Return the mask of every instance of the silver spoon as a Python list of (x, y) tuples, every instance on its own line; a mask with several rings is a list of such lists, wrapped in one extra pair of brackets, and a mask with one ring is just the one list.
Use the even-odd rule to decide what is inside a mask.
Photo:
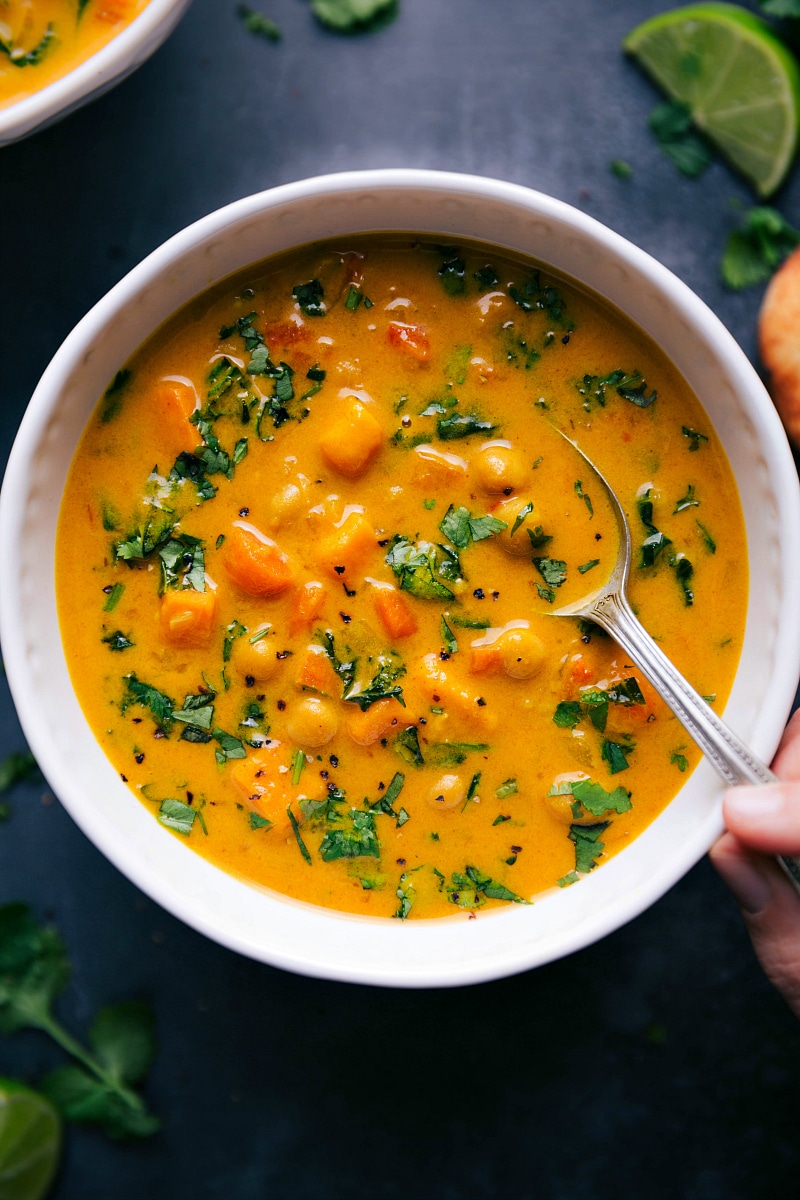
[[(604, 489), (616, 518), (620, 536), (620, 543), (616, 564), (606, 584), (580, 601), (550, 611), (548, 615), (585, 618), (602, 627), (633, 660), (729, 786), (779, 782), (770, 770), (717, 715), (674, 666), (636, 617), (628, 601), (626, 592), (632, 556), (632, 540), (627, 517), (614, 490), (595, 465), (572, 439), (558, 430), (582, 458)], [(778, 854), (777, 860), (800, 894), (800, 858)]]

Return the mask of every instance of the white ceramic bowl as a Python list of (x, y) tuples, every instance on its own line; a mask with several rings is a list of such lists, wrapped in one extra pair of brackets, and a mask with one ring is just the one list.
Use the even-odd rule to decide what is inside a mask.
[(226, 275), (296, 244), (364, 231), (426, 231), (450, 240), (474, 238), (542, 260), (607, 297), (658, 341), (705, 403), (738, 479), (747, 528), (751, 585), (742, 661), (725, 717), (764, 759), (770, 760), (790, 709), (800, 668), (800, 488), (782, 427), (757, 375), (723, 326), (696, 296), (657, 262), (611, 231), (563, 203), (518, 186), (485, 179), (426, 171), (388, 170), (333, 175), (284, 186), (229, 205), (177, 234), (130, 273), (83, 319), (58, 351), (34, 394), (12, 452), (0, 499), (0, 562), (17, 565), (0, 576), (0, 631), (7, 674), (26, 736), (48, 781), (85, 833), (128, 877), (175, 916), (232, 949), (266, 962), (315, 976), (396, 986), (456, 985), (500, 977), (543, 963), (585, 946), (637, 915), (667, 890), (704, 854), (721, 830), (720, 783), (707, 763), (702, 763), (667, 809), (633, 844), (580, 883), (528, 906), (481, 913), (478, 920), (391, 921), (342, 915), (269, 894), (216, 869), (163, 829), (121, 781), (93, 738), (73, 692), (59, 637), (53, 577), (54, 542), (60, 498), (74, 449), (95, 403), (121, 364), (179, 306)]
[(113, 87), (136, 69), (161, 45), (178, 22), (192, 0), (152, 0), (138, 17), (91, 57), (36, 93), (0, 110), (0, 146), (19, 140), (38, 129), (53, 123)]

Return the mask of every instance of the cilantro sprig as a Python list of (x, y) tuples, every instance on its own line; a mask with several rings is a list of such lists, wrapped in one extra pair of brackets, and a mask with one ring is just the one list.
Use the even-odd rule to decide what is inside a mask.
[(68, 1120), (96, 1124), (114, 1138), (151, 1136), (161, 1125), (134, 1089), (145, 1077), (155, 1052), (152, 1014), (148, 1006), (138, 1002), (126, 1002), (101, 1009), (88, 1029), (88, 1047), (79, 1042), (58, 1020), (52, 1008), (69, 981), (70, 967), (60, 935), (51, 927), (38, 925), (28, 907), (20, 902), (0, 906), (0, 1032), (9, 1035), (26, 1028), (45, 1032), (75, 1061), (48, 1074), (40, 1087)]

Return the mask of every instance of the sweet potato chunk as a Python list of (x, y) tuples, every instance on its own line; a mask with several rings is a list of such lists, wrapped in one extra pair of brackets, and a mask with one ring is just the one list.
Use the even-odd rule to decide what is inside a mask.
[(225, 542), (224, 566), (233, 582), (249, 595), (267, 598), (279, 594), (289, 588), (294, 583), (294, 568), (290, 560), (271, 539), (259, 537), (255, 532), (235, 523)]
[(362, 712), (356, 708), (347, 720), (347, 730), (352, 739), (360, 745), (367, 746), (374, 743), (394, 729), (400, 729), (404, 720), (408, 723), (407, 712), (396, 698), (386, 698), (378, 701)]
[(189, 589), (181, 590), (166, 590), (161, 600), (160, 617), (160, 627), (162, 638), (172, 645), (187, 647), (204, 647), (208, 645), (212, 634), (216, 604), (215, 593), (209, 589), (202, 592)]
[(418, 625), (417, 620), (406, 598), (395, 587), (381, 587), (374, 590), (373, 601), (377, 613), (390, 637), (394, 639), (409, 636), (417, 631)]
[(296, 680), (297, 686), (304, 690), (312, 690), (325, 695), (340, 697), (343, 686), (322, 646), (309, 646), (306, 651), (301, 663)]
[(364, 405), (352, 399), (345, 412), (332, 423), (320, 439), (320, 447), (325, 458), (339, 473), (353, 478), (363, 473), (369, 465), (383, 442), (383, 433), (378, 422)]
[(199, 444), (200, 438), (196, 428), (189, 419), (197, 407), (197, 399), (194, 389), (188, 385), (175, 380), (163, 380), (158, 384), (156, 394), (156, 406), (176, 452), (176, 457), (183, 451), (191, 453)]
[(296, 594), (289, 620), (290, 633), (294, 635), (303, 629), (311, 626), (321, 611), (327, 596), (327, 591), (321, 583), (311, 581), (303, 585)]
[(285, 765), (279, 752), (279, 742), (273, 746), (248, 755), (246, 759), (236, 761), (230, 771), (230, 778), (250, 809), (261, 817), (271, 822), (277, 832), (289, 833), (291, 826), (286, 810), (293, 797), (289, 772), (280, 772), (280, 766)]
[(361, 512), (353, 512), (327, 536), (323, 538), (317, 547), (317, 559), (333, 578), (351, 577), (363, 564), (376, 547), (376, 537), (374, 529)]

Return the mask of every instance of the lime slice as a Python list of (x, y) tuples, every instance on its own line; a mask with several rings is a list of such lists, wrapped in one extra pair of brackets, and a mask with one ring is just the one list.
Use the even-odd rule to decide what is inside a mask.
[(800, 122), (800, 69), (795, 59), (766, 23), (742, 8), (726, 3), (702, 3), (670, 11), (639, 24), (624, 40), (623, 47), (670, 97), (687, 105), (696, 124), (762, 197), (770, 195), (782, 181), (796, 152)]
[(0, 1200), (40, 1200), (45, 1196), (56, 1170), (59, 1161), (61, 1141), (61, 1119), (51, 1103), (36, 1092), (14, 1081), (0, 1079)]

